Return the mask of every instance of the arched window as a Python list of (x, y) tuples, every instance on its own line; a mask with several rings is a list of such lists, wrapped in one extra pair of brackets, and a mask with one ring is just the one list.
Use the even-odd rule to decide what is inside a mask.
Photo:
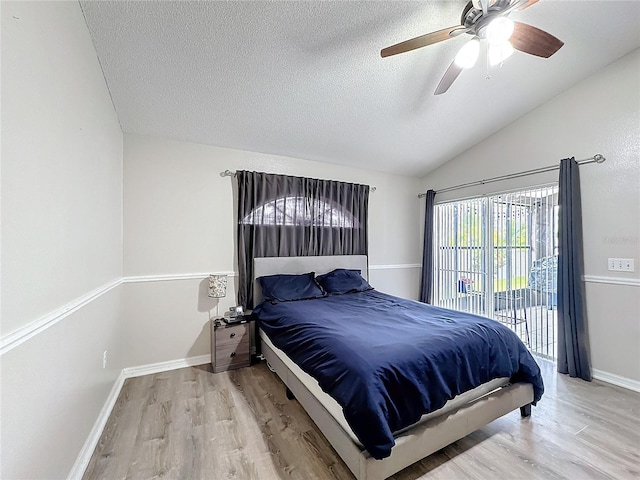
[(248, 308), (253, 307), (253, 259), (259, 257), (346, 255), (366, 255), (368, 250), (368, 203), (369, 189), (367, 185), (239, 170), (236, 174), (238, 189), (237, 231), (238, 263), (238, 303)]
[(263, 204), (255, 208), (243, 219), (242, 223), (249, 225), (305, 226), (333, 227), (344, 228), (353, 228), (358, 225), (352, 214), (341, 207), (318, 198), (310, 199), (303, 197), (282, 197)]

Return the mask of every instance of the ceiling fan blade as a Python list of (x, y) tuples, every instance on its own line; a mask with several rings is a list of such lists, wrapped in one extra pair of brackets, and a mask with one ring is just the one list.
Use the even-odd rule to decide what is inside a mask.
[(519, 22), (514, 22), (514, 31), (509, 40), (514, 48), (525, 53), (545, 58), (548, 58), (558, 51), (564, 44), (561, 40), (546, 32), (530, 25)]
[(466, 30), (466, 28), (460, 25), (456, 26), (429, 33), (388, 47), (381, 50), (381, 56), (386, 57), (406, 52), (433, 44), (452, 38), (451, 33), (460, 29)]
[(443, 77), (439, 83), (433, 95), (439, 95), (445, 93), (450, 87), (460, 74), (463, 70), (463, 68), (457, 65), (455, 59), (448, 68), (445, 73)]

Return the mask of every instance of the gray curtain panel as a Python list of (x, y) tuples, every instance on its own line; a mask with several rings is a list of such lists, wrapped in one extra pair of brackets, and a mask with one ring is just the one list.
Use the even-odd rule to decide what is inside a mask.
[(557, 368), (559, 373), (567, 373), (572, 377), (579, 377), (588, 381), (592, 380), (589, 352), (589, 341), (588, 337), (583, 277), (583, 245), (579, 167), (575, 159), (563, 159), (560, 164), (559, 183), (559, 244), (557, 293), (558, 327), (558, 353)]
[(253, 308), (253, 259), (257, 257), (340, 255), (368, 255), (368, 208), (369, 186), (349, 183), (246, 171), (238, 171), (236, 176), (238, 184), (238, 266), (239, 272), (238, 303), (248, 308)]
[(421, 279), (420, 302), (432, 304), (433, 274), (433, 244), (434, 222), (434, 201), (436, 193), (433, 189), (426, 192), (426, 202), (424, 228), (424, 237), (422, 267)]

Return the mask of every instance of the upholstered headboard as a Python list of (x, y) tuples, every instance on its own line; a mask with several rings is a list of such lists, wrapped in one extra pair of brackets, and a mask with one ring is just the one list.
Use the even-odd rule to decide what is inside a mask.
[(368, 257), (365, 255), (339, 255), (335, 256), (310, 256), (288, 257), (263, 257), (254, 259), (254, 305), (258, 305), (262, 300), (262, 294), (257, 278), (267, 275), (282, 274), (300, 274), (313, 271), (317, 274), (323, 274), (331, 271), (337, 268), (356, 269), (361, 270), (362, 277), (368, 280)]

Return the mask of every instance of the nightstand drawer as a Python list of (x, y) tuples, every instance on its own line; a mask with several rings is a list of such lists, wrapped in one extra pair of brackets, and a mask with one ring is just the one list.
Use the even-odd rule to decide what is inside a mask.
[(249, 344), (248, 340), (236, 345), (217, 345), (215, 353), (215, 365), (214, 370), (216, 373), (222, 371), (237, 368), (245, 367), (250, 365), (250, 355)]
[(240, 368), (251, 366), (251, 328), (252, 322), (241, 323), (229, 325), (219, 319), (211, 321), (211, 329), (212, 363), (214, 373)]
[(245, 353), (247, 354), (237, 355), (232, 358), (222, 359), (216, 362), (214, 369), (214, 373), (217, 373), (229, 370), (246, 367), (250, 366), (250, 357), (249, 353)]
[(237, 344), (227, 344), (223, 345), (217, 344), (215, 352), (215, 359), (217, 363), (220, 360), (232, 358), (240, 355), (249, 354), (249, 341), (244, 341)]
[(237, 345), (243, 342), (249, 343), (249, 332), (248, 323), (232, 326), (228, 326), (225, 328), (218, 329), (216, 333), (216, 346), (218, 347), (230, 345)]

